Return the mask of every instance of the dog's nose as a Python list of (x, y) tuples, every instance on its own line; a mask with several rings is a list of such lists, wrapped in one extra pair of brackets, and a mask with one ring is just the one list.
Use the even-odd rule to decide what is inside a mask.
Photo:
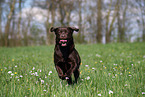
[(65, 38), (66, 37), (63, 33), (60, 37), (61, 38)]

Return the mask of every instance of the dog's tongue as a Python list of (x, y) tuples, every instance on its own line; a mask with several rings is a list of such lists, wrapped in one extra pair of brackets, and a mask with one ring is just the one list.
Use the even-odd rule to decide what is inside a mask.
[(67, 40), (60, 40), (60, 42), (67, 42)]
[(60, 45), (62, 46), (66, 46), (66, 43), (62, 44)]
[(66, 44), (67, 40), (61, 40), (58, 42), (62, 45), (60, 46), (66, 46)]

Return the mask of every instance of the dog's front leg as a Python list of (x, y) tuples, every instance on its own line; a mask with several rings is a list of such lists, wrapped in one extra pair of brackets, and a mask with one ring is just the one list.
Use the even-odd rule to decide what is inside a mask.
[(65, 75), (64, 77), (62, 69), (58, 66), (57, 65), (55, 66), (58, 73), (59, 78), (63, 80), (65, 79)]
[(76, 68), (77, 66), (76, 62), (70, 62), (68, 63), (72, 66), (71, 67), (65, 74), (66, 77), (70, 77)]

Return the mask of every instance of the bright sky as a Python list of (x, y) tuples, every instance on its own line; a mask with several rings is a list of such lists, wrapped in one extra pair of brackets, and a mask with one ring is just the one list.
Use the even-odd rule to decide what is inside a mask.
[(26, 8), (27, 7), (31, 7), (32, 0), (25, 0), (24, 7)]

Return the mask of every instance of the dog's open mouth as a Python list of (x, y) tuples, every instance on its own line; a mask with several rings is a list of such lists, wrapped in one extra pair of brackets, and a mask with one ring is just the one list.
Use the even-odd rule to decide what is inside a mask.
[(59, 44), (61, 44), (61, 46), (67, 46), (67, 40), (61, 40), (60, 39)]

